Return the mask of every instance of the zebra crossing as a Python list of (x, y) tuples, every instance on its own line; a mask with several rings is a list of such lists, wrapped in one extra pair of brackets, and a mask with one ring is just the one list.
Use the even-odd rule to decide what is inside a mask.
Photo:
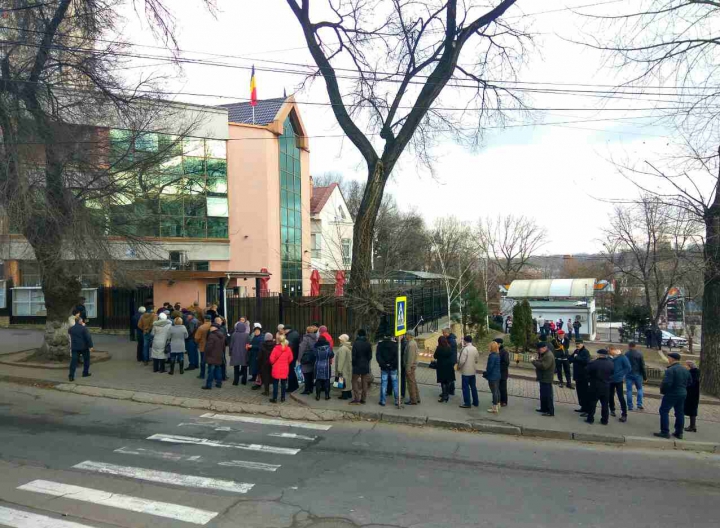
[[(245, 496), (257, 486), (252, 475), (282, 473), (282, 458), (296, 455), (318, 438), (317, 434), (329, 431), (333, 425), (307, 423), (247, 416), (206, 413), (197, 417), (194, 422), (179, 422), (176, 427), (196, 426), (202, 430), (193, 429), (193, 436), (174, 434), (178, 431), (154, 433), (134, 444), (108, 450), (112, 461), (94, 459), (81, 461), (45, 478), (36, 478), (18, 485), (15, 491), (60, 499), (70, 504), (92, 504), (96, 511), (108, 512), (108, 524), (117, 525), (118, 514), (123, 520), (123, 511), (169, 522), (171, 526), (182, 525), (206, 526), (220, 515), (224, 508), (217, 507), (218, 502), (207, 501), (208, 508), (152, 499), (154, 486), (182, 489), (192, 493), (221, 494), (219, 498)], [(65, 512), (64, 506), (55, 503), (45, 511), (33, 511), (32, 506), (24, 506), (29, 500), (0, 506), (0, 526), (19, 528), (92, 528), (106, 520)], [(233, 473), (233, 480), (200, 475), (200, 468), (225, 468)], [(130, 486), (134, 493), (117, 493), (107, 478), (140, 483), (143, 487)], [(100, 477), (89, 484), (78, 485), (78, 474)], [(135, 516), (128, 526), (152, 524), (150, 520), (140, 521)], [(252, 434), (254, 442), (242, 442), (240, 437)], [(220, 440), (206, 437), (218, 435), (227, 437)], [(153, 463), (162, 465), (162, 469), (152, 469)], [(256, 443), (258, 434), (263, 438), (263, 443)], [(73, 478), (62, 478), (67, 470)], [(82, 511), (75, 507), (68, 507), (67, 511)], [(241, 457), (223, 455), (246, 453)], [(232, 422), (241, 427), (223, 426)], [(273, 457), (271, 462), (262, 459), (267, 456)], [(117, 463), (119, 459), (126, 459), (127, 463)], [(169, 496), (166, 492), (161, 494), (164, 500)], [(251, 432), (244, 427), (255, 428)], [(308, 431), (302, 435), (298, 430)], [(288, 443), (297, 445), (288, 448)]]

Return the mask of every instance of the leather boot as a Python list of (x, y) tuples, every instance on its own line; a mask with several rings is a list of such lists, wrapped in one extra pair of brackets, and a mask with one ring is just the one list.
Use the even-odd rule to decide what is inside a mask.
[(169, 375), (174, 375), (174, 370), (175, 362), (171, 360), (169, 366)]
[(183, 374), (185, 369), (184, 368), (184, 360), (181, 360), (179, 364), (179, 370), (180, 374)]

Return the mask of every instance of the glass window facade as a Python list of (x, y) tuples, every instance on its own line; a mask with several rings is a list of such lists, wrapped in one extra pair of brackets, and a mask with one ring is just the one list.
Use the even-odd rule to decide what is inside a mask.
[(279, 138), (280, 144), (279, 164), (280, 168), (280, 190), (281, 262), (281, 268), (282, 290), (283, 294), (291, 296), (302, 296), (302, 205), (301, 198), (301, 161), (300, 150), (297, 146), (296, 135), (293, 125), (288, 117), (284, 124), (284, 134)]
[[(183, 238), (228, 238), (228, 199), (226, 141), (200, 138), (180, 138), (170, 135), (151, 133), (134, 134), (130, 131), (113, 129), (110, 132), (110, 162), (113, 167), (122, 171), (123, 165), (127, 166), (128, 177), (136, 180), (135, 190), (125, 199), (118, 199), (110, 209), (110, 222), (119, 232), (137, 236)], [(161, 160), (157, 163), (142, 164), (144, 159)]]

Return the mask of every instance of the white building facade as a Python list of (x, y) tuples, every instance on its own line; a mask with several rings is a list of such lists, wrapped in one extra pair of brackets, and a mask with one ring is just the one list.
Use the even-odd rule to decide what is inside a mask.
[(320, 272), (322, 283), (335, 283), (335, 272), (350, 270), (352, 258), (352, 243), (354, 223), (339, 186), (335, 184), (325, 187), (313, 187), (311, 201), (311, 268)]

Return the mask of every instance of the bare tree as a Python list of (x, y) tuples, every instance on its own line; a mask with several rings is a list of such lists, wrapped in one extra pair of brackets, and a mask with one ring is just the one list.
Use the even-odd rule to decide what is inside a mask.
[(451, 323), (453, 316), (453, 307), (456, 306), (459, 320), (463, 327), (464, 335), (463, 301), (463, 295), (475, 282), (479, 270), (478, 245), (472, 229), (470, 225), (452, 216), (438, 219), (430, 235), (433, 250), (431, 254), (430, 265), (433, 270), (442, 273), (446, 291)]
[[(153, 172), (168, 159), (182, 140), (182, 135), (137, 158), (129, 157), (153, 121), (163, 117), (166, 106), (153, 97), (140, 98), (137, 93), (155, 88), (147, 79), (141, 86), (126, 86), (117, 75), (122, 46), (121, 42), (99, 43), (102, 32), (114, 29), (120, 3), (110, 0), (51, 0), (43, 2), (12, 0), (3, 20), (5, 39), (0, 48), (0, 205), (8, 220), (10, 230), (24, 235), (39, 268), (47, 313), (46, 333), (42, 353), (56, 360), (67, 355), (65, 324), (81, 293), (78, 278), (85, 266), (115, 261), (125, 245), (143, 241), (136, 222), (128, 212), (128, 205), (134, 203), (139, 193), (157, 195), (166, 184), (180, 184), (173, 170)], [(172, 20), (162, 0), (137, 0), (151, 16), (159, 33), (171, 39)], [(108, 126), (132, 131), (121, 142), (109, 137)], [(109, 243), (112, 237), (120, 237), (121, 245)]]
[[(311, 16), (311, 0), (286, 0), (299, 23), (309, 50), (325, 82), (332, 108), (339, 125), (364, 158), (367, 166), (367, 181), (354, 230), (354, 248), (350, 288), (356, 296), (370, 298), (371, 246), (386, 184), (401, 155), (408, 147), (428, 166), (432, 160), (430, 150), (437, 135), (448, 132), (460, 139), (473, 140), (482, 129), (484, 120), (497, 108), (506, 106), (505, 98), (516, 103), (514, 95), (486, 80), (514, 74), (523, 50), (524, 34), (503, 21), (503, 17), (516, 0), (497, 0), (481, 7), (451, 0), (441, 2), (398, 0), (337, 0), (313, 4), (312, 15), (319, 9), (329, 13), (330, 19), (314, 21)], [(456, 74), (476, 84), (475, 108), (468, 106), (465, 112), (447, 112), (435, 104), (446, 86), (451, 85)], [(463, 114), (475, 122), (470, 136), (460, 124)], [(466, 47), (471, 48), (467, 55), (467, 63), (461, 63), (461, 57)], [(373, 134), (379, 134), (382, 147), (372, 140)], [(351, 67), (351, 75), (342, 70)]]
[(547, 242), (547, 236), (545, 230), (536, 224), (534, 220), (523, 216), (505, 215), (500, 215), (495, 219), (489, 217), (479, 221), (478, 226), (478, 236), (479, 242), (484, 251), (499, 269), (499, 275), (503, 283), (507, 284), (518, 278), (519, 274), (527, 267), (532, 257)]
[[(705, 226), (701, 372), (701, 387), (704, 392), (720, 397), (720, 203), (717, 153), (720, 137), (717, 104), (720, 95), (717, 65), (720, 59), (717, 17), (720, 13), (720, 2), (713, 0), (645, 0), (626, 3), (625, 12), (614, 16), (587, 16), (601, 26), (593, 28), (593, 33), (607, 38), (593, 38), (589, 45), (608, 54), (617, 66), (630, 73), (628, 83), (664, 96), (676, 95), (680, 109), (664, 115), (673, 119), (691, 153), (683, 159), (676, 159), (672, 166), (659, 168), (657, 160), (647, 164), (647, 169), (621, 168), (643, 191), (669, 205), (684, 208)], [(646, 177), (662, 179), (666, 188), (660, 189), (647, 183)]]
[(644, 303), (653, 325), (657, 325), (667, 303), (670, 290), (683, 282), (685, 276), (698, 267), (695, 257), (702, 247), (699, 226), (687, 212), (677, 208), (670, 208), (653, 197), (645, 196), (636, 204), (616, 207), (606, 230), (605, 256), (619, 274), (627, 278), (626, 285), (637, 287), (642, 291)]

